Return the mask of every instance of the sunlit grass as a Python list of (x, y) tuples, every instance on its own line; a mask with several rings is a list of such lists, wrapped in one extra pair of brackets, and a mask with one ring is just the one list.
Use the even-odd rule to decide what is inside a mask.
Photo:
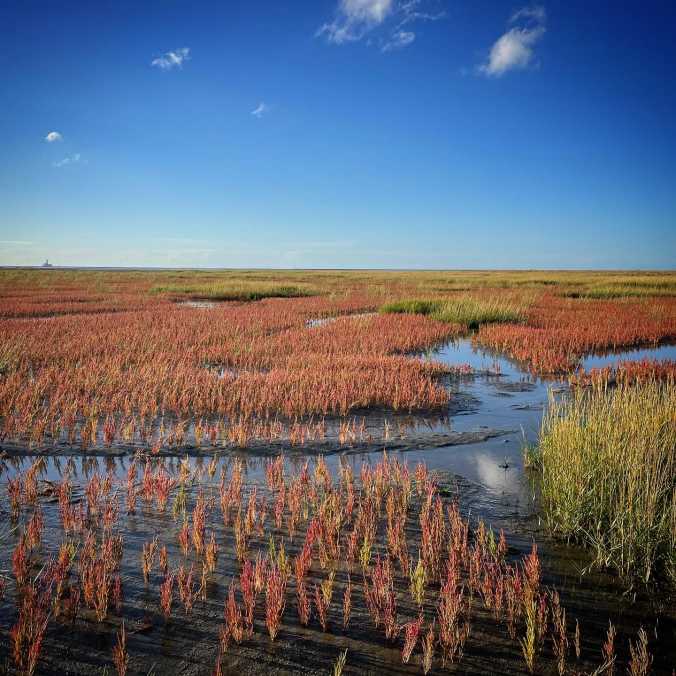
[(676, 296), (676, 286), (662, 285), (646, 285), (642, 286), (618, 284), (619, 285), (610, 285), (594, 286), (584, 289), (578, 289), (566, 290), (562, 295), (566, 297), (573, 298), (600, 300), (609, 300), (627, 298), (673, 297)]
[(662, 577), (676, 582), (676, 401), (676, 384), (672, 380), (666, 383), (649, 382), (645, 384), (613, 388), (597, 387), (589, 391), (577, 392), (569, 399), (552, 400), (543, 422), (538, 459), (533, 463), (541, 473), (541, 493), (546, 522), (552, 533), (576, 540), (591, 548), (597, 565), (616, 569), (626, 581), (639, 580), (646, 582)]
[(478, 328), (481, 324), (513, 322), (520, 322), (523, 318), (523, 309), (515, 303), (498, 298), (492, 299), (481, 299), (468, 296), (462, 296), (446, 300), (407, 300), (391, 302), (382, 306), (381, 312), (390, 313), (423, 314), (439, 321), (464, 325), (470, 329)]
[(676, 296), (676, 279), (669, 275), (644, 275), (631, 275), (609, 276), (584, 286), (566, 290), (563, 295), (574, 298), (578, 297), (603, 300), (605, 299), (660, 296)]
[(577, 297), (603, 300), (607, 299), (664, 296), (676, 296), (676, 287), (661, 286), (608, 285), (610, 286), (594, 286), (586, 290), (580, 291), (569, 291), (564, 295), (575, 298)]
[(289, 298), (316, 295), (317, 291), (309, 287), (303, 287), (295, 285), (281, 285), (273, 283), (255, 282), (239, 282), (234, 284), (219, 282), (205, 284), (177, 284), (159, 285), (152, 288), (150, 293), (166, 294), (172, 297), (183, 297), (196, 300), (229, 301), (255, 301), (267, 298)]

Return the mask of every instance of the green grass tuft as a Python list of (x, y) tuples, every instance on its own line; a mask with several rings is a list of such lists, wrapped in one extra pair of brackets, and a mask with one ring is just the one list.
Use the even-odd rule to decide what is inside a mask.
[(438, 311), (441, 307), (443, 301), (431, 300), (402, 300), (388, 303), (382, 306), (380, 310), (383, 313), (406, 314), (416, 314), (431, 315)]
[(542, 458), (540, 448), (536, 445), (525, 443), (523, 447), (523, 461), (525, 469), (531, 471), (538, 471), (542, 469)]
[(466, 296), (445, 300), (407, 300), (388, 303), (382, 306), (380, 311), (384, 313), (400, 313), (423, 314), (439, 321), (464, 325), (469, 329), (476, 329), (482, 324), (493, 323), (516, 322), (523, 321), (523, 310), (515, 304), (501, 299), (491, 299), (487, 300)]
[(614, 568), (628, 582), (639, 580), (646, 583), (656, 578), (664, 578), (676, 584), (676, 417), (676, 383), (669, 381), (614, 388), (597, 387), (589, 391), (576, 391), (570, 398), (552, 401), (543, 422), (540, 441), (541, 491), (545, 520), (552, 533), (573, 539), (590, 547), (597, 566)]
[(282, 285), (259, 283), (249, 283), (241, 282), (236, 284), (218, 283), (191, 285), (182, 285), (178, 284), (160, 285), (151, 288), (151, 293), (166, 294), (174, 298), (183, 298), (195, 300), (224, 301), (256, 301), (268, 298), (290, 298), (317, 295), (316, 291), (309, 287), (304, 287), (293, 285)]

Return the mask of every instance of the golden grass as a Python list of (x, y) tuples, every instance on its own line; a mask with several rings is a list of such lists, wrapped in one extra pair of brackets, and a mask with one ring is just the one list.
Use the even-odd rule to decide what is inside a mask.
[(239, 281), (235, 283), (224, 281), (218, 281), (210, 283), (200, 283), (156, 285), (150, 289), (150, 293), (165, 294), (172, 298), (185, 298), (197, 300), (228, 301), (255, 301), (267, 298), (287, 298), (317, 295), (317, 291), (308, 286), (292, 285), (283, 285), (273, 282)]
[(553, 400), (543, 421), (539, 451), (542, 503), (547, 524), (553, 533), (577, 540), (593, 549), (596, 564), (616, 569), (625, 580), (651, 581), (655, 578), (666, 578), (673, 584), (676, 578), (676, 384), (672, 379), (666, 383), (650, 382), (632, 386), (622, 385), (616, 388), (596, 387), (587, 392), (577, 391), (569, 399)]
[(461, 296), (447, 300), (406, 300), (387, 303), (381, 307), (381, 312), (386, 313), (409, 314), (420, 314), (427, 315), (436, 320), (454, 324), (460, 324), (470, 329), (477, 329), (481, 324), (496, 323), (520, 322), (524, 317), (524, 312), (521, 306), (515, 302), (497, 297), (489, 298), (477, 298), (470, 296)]
[(604, 299), (661, 296), (676, 296), (676, 280), (669, 276), (633, 275), (635, 276), (608, 276), (601, 281), (589, 284), (582, 288), (570, 290), (564, 294), (570, 297), (580, 297), (596, 299)]

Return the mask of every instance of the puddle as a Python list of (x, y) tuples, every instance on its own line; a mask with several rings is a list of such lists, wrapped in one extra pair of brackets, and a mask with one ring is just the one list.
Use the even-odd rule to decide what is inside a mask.
[(366, 318), (375, 316), (378, 313), (370, 312), (365, 312), (361, 313), (357, 313), (327, 317), (319, 318), (313, 318), (306, 320), (305, 324), (307, 328), (314, 328), (324, 326), (334, 322), (341, 318)]
[(663, 345), (651, 348), (639, 348), (631, 350), (615, 351), (606, 352), (601, 354), (591, 355), (582, 360), (582, 367), (587, 371), (593, 368), (602, 368), (610, 366), (615, 366), (621, 361), (666, 360), (676, 361), (676, 345)]
[(211, 301), (187, 300), (189, 301), (181, 301), (177, 302), (177, 305), (182, 306), (203, 309), (208, 309), (216, 307), (216, 303)]
[[(450, 417), (451, 428), (458, 433), (489, 428), (509, 431), (505, 436), (492, 438), (482, 442), (446, 450), (422, 451), (411, 454), (412, 463), (422, 458), (431, 469), (450, 471), (482, 485), (498, 502), (501, 508), (526, 516), (531, 512), (530, 490), (524, 477), (522, 450), (524, 440), (531, 444), (537, 441), (543, 412), (548, 400), (550, 387), (556, 392), (567, 389), (566, 383), (534, 377), (509, 359), (473, 345), (470, 339), (460, 339), (427, 353), (425, 357), (453, 366), (468, 365), (475, 375), (450, 380), (450, 387), (455, 399), (470, 401), (469, 405)], [(497, 518), (498, 513), (486, 514), (486, 518)]]

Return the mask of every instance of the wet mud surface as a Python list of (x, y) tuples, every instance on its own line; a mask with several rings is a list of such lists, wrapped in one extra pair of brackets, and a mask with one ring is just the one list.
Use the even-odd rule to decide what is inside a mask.
[[(509, 434), (513, 434), (515, 430), (501, 430), (486, 428), (460, 432), (415, 432), (404, 435), (400, 438), (376, 441), (358, 441), (341, 444), (335, 440), (327, 439), (316, 441), (308, 441), (301, 445), (290, 445), (287, 440), (278, 440), (266, 442), (253, 442), (245, 448), (197, 446), (186, 444), (177, 449), (171, 448), (162, 448), (153, 456), (166, 458), (177, 457), (211, 457), (228, 453), (240, 453), (244, 455), (275, 456), (281, 454), (288, 456), (302, 456), (340, 454), (364, 454), (375, 453), (386, 449), (390, 451), (400, 451), (441, 448), (480, 443)], [(4, 443), (0, 452), (0, 459), (8, 459), (14, 457), (121, 457), (135, 454), (139, 449), (138, 445), (122, 445), (91, 447), (85, 453), (78, 445), (61, 444), (31, 448), (19, 445)]]

